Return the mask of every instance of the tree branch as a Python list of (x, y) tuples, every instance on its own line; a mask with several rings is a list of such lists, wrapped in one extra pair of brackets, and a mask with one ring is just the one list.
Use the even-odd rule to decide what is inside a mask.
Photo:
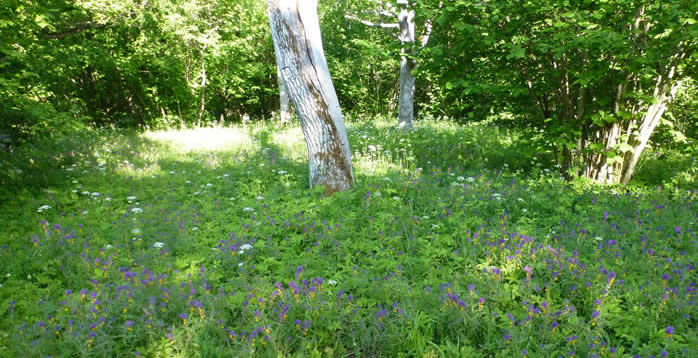
[(361, 23), (367, 26), (385, 28), (383, 29), (399, 28), (399, 24), (397, 23), (384, 23), (382, 22), (376, 23), (366, 20), (361, 19), (354, 15), (350, 15), (348, 14), (344, 16), (347, 19), (353, 20)]

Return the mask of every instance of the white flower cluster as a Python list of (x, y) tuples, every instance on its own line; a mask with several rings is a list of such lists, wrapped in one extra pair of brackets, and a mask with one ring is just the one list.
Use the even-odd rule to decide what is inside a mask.
[(253, 248), (253, 246), (249, 244), (245, 243), (246, 244), (241, 245), (239, 249), (238, 254), (240, 254), (240, 255), (244, 254), (246, 250), (249, 250)]
[(38, 214), (39, 213), (43, 213), (42, 212), (47, 210), (52, 208), (50, 207), (52, 206), (47, 205), (43, 205), (41, 206), (37, 209)]

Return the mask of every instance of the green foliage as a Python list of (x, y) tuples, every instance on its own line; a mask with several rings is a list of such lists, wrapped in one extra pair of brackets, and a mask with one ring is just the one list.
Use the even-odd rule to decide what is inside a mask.
[[(39, 184), (38, 190), (2, 194), (0, 241), (0, 306), (8, 312), (0, 320), (0, 355), (118, 356), (139, 354), (146, 356), (503, 356), (556, 356), (574, 350), (576, 354), (658, 355), (664, 350), (679, 357), (696, 355), (695, 318), (691, 310), (695, 294), (695, 191), (635, 187), (623, 192), (579, 182), (572, 185), (561, 180), (550, 156), (536, 149), (543, 137), (530, 130), (502, 129), (487, 123), (464, 125), (425, 120), (411, 132), (395, 129), (390, 120), (349, 124), (358, 187), (329, 197), (308, 188), (304, 146), (298, 126), (279, 129), (271, 122), (242, 127), (136, 133), (98, 131), (81, 140), (47, 140), (45, 146), (72, 153), (61, 160), (37, 163), (57, 180)], [(22, 144), (16, 151), (32, 157)]]

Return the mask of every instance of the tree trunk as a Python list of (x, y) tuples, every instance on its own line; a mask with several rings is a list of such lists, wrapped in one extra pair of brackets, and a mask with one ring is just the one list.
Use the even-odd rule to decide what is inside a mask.
[(332, 82), (322, 46), (317, 8), (317, 0), (268, 0), (269, 19), (278, 67), (287, 85), (290, 99), (299, 118), (306, 142), (309, 162), (310, 186), (324, 185), (326, 195), (353, 187), (354, 181), (350, 148), (339, 103)]
[(281, 72), (277, 65), (277, 75), (279, 87), (279, 91), (280, 95), (279, 97), (280, 101), (280, 121), (283, 125), (290, 122), (290, 110), (288, 92), (287, 86), (286, 82), (281, 74)]
[(641, 155), (645, 149), (650, 138), (660, 121), (662, 116), (666, 110), (669, 103), (681, 85), (681, 81), (677, 81), (671, 89), (669, 94), (662, 96), (658, 101), (650, 106), (642, 120), (635, 146), (626, 159), (622, 174), (621, 183), (626, 184), (630, 181)]
[(202, 119), (205, 109), (205, 101), (206, 93), (207, 79), (205, 61), (205, 47), (201, 51), (201, 63), (202, 69), (201, 80), (200, 89), (201, 87), (200, 98), (200, 105), (198, 119), (198, 127), (201, 127), (202, 123)]
[(413, 109), (415, 85), (415, 78), (412, 72), (416, 64), (414, 58), (415, 24), (415, 11), (407, 8), (406, 5), (401, 10), (398, 16), (398, 20), (400, 31), (400, 40), (402, 44), (401, 54), (400, 81), (399, 108), (399, 112), (398, 123), (399, 127), (413, 128)]

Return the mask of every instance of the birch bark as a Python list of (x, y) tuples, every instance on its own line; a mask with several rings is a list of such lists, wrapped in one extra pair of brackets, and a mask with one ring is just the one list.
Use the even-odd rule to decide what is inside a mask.
[(281, 73), (280, 69), (277, 66), (277, 75), (279, 87), (280, 112), (280, 121), (283, 125), (290, 122), (290, 107), (289, 102), (288, 91), (286, 82)]
[(354, 183), (350, 149), (342, 114), (323, 51), (317, 9), (317, 0), (268, 0), (269, 19), (278, 67), (286, 83), (289, 96), (299, 118), (308, 149), (310, 188), (323, 184), (327, 195), (352, 188)]

